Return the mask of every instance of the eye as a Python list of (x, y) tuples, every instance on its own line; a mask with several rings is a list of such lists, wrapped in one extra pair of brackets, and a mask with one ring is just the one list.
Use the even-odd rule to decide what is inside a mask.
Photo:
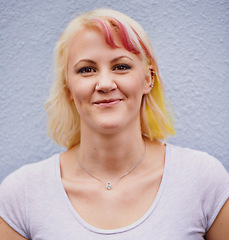
[(114, 66), (112, 70), (115, 71), (121, 71), (121, 72), (131, 69), (131, 67), (129, 65), (125, 64), (118, 64)]
[(87, 67), (83, 67), (78, 70), (77, 73), (85, 75), (89, 75), (96, 72), (96, 69), (92, 68), (93, 67), (85, 66)]

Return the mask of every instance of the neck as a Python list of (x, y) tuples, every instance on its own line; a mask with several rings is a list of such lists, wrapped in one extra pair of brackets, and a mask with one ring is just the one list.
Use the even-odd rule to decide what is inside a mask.
[(121, 174), (123, 174), (131, 169), (141, 158), (145, 150), (145, 145), (140, 131), (131, 132), (123, 131), (122, 133), (109, 135), (88, 133), (86, 134), (84, 130), (81, 135), (81, 142), (78, 149), (78, 158), (85, 168), (94, 173), (105, 179), (115, 178)]

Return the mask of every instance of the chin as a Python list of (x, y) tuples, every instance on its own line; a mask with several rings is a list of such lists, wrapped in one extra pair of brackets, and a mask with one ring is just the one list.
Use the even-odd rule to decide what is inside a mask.
[(109, 134), (116, 133), (116, 132), (121, 130), (122, 128), (123, 130), (123, 124), (119, 123), (121, 122), (108, 121), (106, 122), (104, 122), (99, 124), (97, 129), (101, 132)]
[(112, 123), (114, 124), (110, 123), (105, 123), (107, 124), (102, 124), (98, 127), (101, 129), (102, 131), (102, 129), (106, 131), (110, 131), (114, 130), (114, 131), (121, 128), (120, 124), (118, 124)]

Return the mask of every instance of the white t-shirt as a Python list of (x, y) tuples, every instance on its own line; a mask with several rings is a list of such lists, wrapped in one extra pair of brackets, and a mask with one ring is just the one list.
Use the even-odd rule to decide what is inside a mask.
[(62, 185), (60, 172), (59, 153), (50, 158), (40, 162), (26, 165), (10, 175), (3, 181), (0, 187), (0, 216), (13, 228), (24, 237), (34, 240), (101, 240), (105, 239), (110, 240), (166, 240), (170, 239), (175, 240), (195, 240), (204, 239), (203, 237), (210, 227), (227, 199), (229, 198), (229, 175), (219, 161), (205, 153), (188, 149), (167, 145), (166, 150), (165, 166), (163, 176), (159, 190), (155, 199), (145, 215), (136, 222), (129, 226), (120, 229), (108, 230), (104, 230), (96, 228), (90, 225), (81, 218), (71, 204)]

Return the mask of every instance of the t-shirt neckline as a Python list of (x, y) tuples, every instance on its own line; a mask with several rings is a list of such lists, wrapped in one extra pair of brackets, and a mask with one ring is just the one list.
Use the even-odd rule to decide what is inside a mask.
[(71, 213), (78, 222), (84, 227), (90, 231), (100, 234), (105, 234), (109, 235), (114, 234), (125, 232), (135, 228), (147, 220), (148, 217), (153, 214), (154, 211), (161, 198), (163, 191), (164, 191), (167, 180), (168, 170), (168, 164), (170, 156), (170, 145), (166, 143), (165, 160), (165, 164), (162, 179), (160, 184), (159, 189), (155, 198), (149, 209), (147, 211), (142, 217), (133, 223), (125, 227), (114, 229), (109, 230), (105, 229), (101, 229), (93, 226), (85, 221), (77, 212), (75, 208), (73, 207), (71, 202), (67, 195), (66, 191), (65, 190), (61, 179), (60, 160), (60, 154), (57, 154), (56, 169), (56, 177), (58, 182), (58, 186), (60, 189), (62, 193), (62, 195), (65, 199), (66, 204), (68, 207)]

